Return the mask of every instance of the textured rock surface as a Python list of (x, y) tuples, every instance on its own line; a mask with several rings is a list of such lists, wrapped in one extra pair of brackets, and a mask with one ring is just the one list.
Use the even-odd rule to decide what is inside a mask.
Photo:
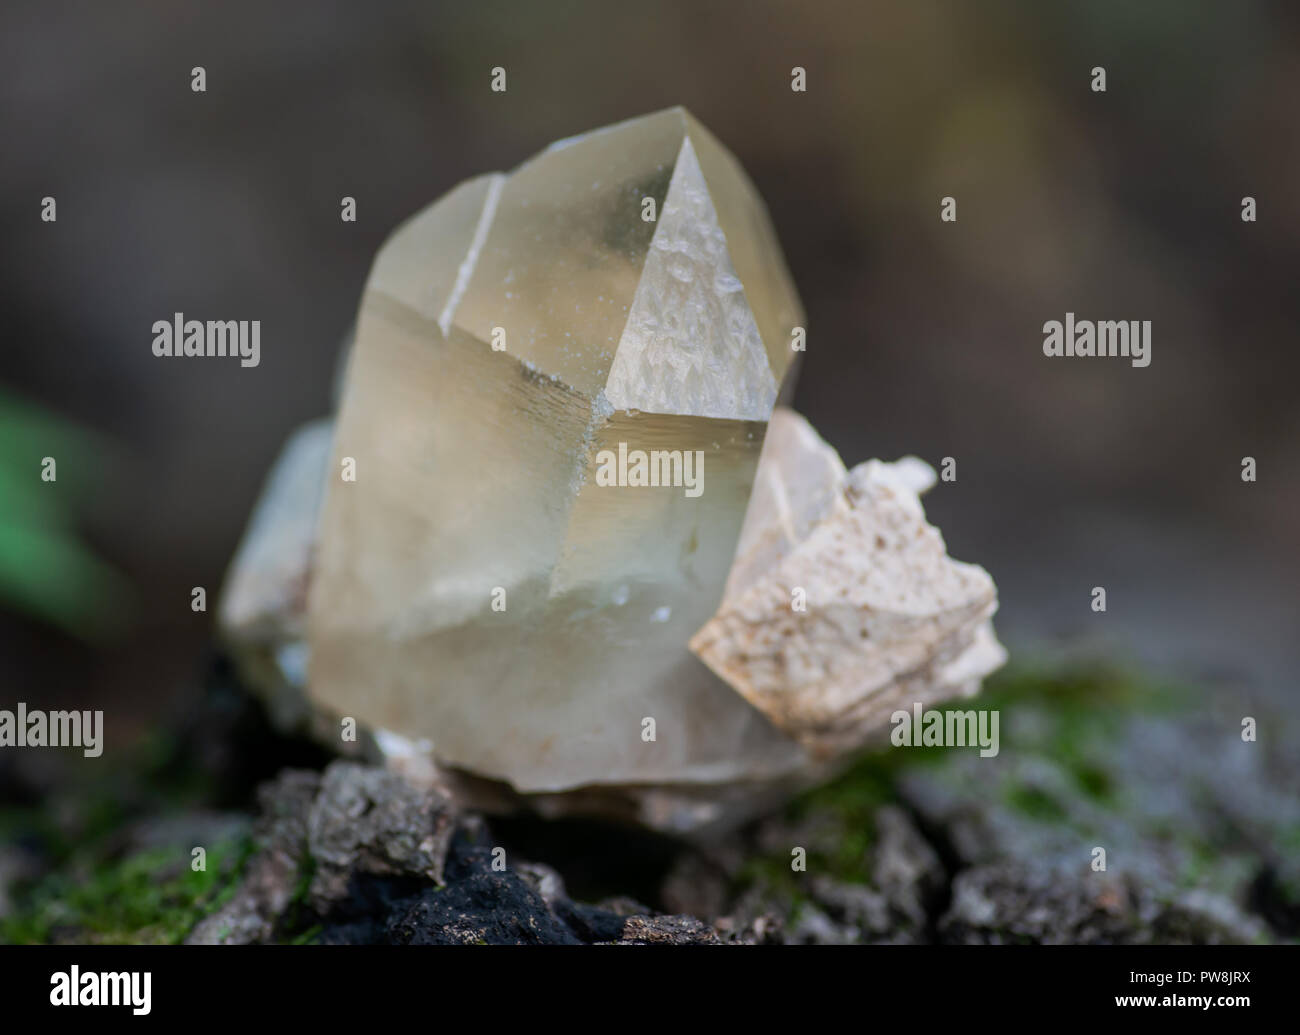
[(238, 891), (226, 905), (200, 922), (186, 940), (191, 944), (246, 944), (270, 941), (275, 936), (277, 923), (286, 912), (294, 898), (306, 849), (309, 813), (319, 788), (319, 776), (311, 772), (288, 770), (259, 792), (260, 814), (254, 828), (255, 855), (250, 862)]
[(719, 940), (714, 930), (696, 918), (658, 915), (641, 906), (617, 901), (589, 906), (569, 900), (561, 876), (545, 865), (513, 860), (504, 865), (482, 819), (469, 815), (456, 822), (445, 796), (417, 790), (386, 770), (337, 761), (322, 773), (287, 771), (259, 792), (261, 814), (255, 828), (256, 852), (231, 900), (199, 923), (186, 940), (192, 944), (245, 944), (277, 941), (305, 930), (322, 943), (456, 944), (711, 943)]
[[(0, 917), (0, 940), (60, 942), (169, 940), (379, 942), (579, 941), (586, 943), (674, 939), (738, 942), (1238, 942), (1288, 940), (1300, 936), (1300, 899), (1294, 861), (1300, 841), (1296, 715), (1223, 686), (1202, 690), (1164, 686), (1107, 672), (1020, 672), (999, 673), (981, 703), (1004, 715), (1003, 749), (996, 758), (961, 749), (881, 749), (838, 778), (738, 832), (689, 846), (620, 825), (461, 816), (450, 835), (423, 852), (412, 833), (436, 827), (444, 805), (435, 795), (426, 812), (417, 793), (378, 769), (335, 762), (320, 771), (285, 771), (261, 790), (252, 855), (241, 846), (248, 820), (230, 806), (249, 803), (245, 772), (218, 764), (205, 741), (220, 740), (234, 761), (291, 757), (292, 744), (266, 740), (266, 726), (199, 715), (165, 766), (124, 773), (119, 759), (96, 771), (94, 786), (74, 788), (49, 782), (49, 754), (0, 756), (8, 799), (1, 819), (28, 860), (8, 891), (10, 913)], [(406, 819), (360, 824), (365, 835), (317, 838), (334, 891), (311, 895), (321, 865), (311, 849), (313, 817), (348, 821), (355, 800), (369, 813)], [(194, 883), (189, 852), (208, 845), (211, 880)], [(113, 826), (104, 827), (105, 799), (128, 803)], [(1242, 712), (1258, 720), (1259, 740), (1241, 740)], [(493, 848), (508, 845), (504, 869), (493, 867)], [(1091, 867), (1097, 847), (1106, 849), (1106, 871)], [(442, 847), (442, 886), (429, 877)], [(166, 800), (148, 791), (168, 773)], [(791, 868), (794, 848), (804, 850), (806, 869)]]
[(308, 892), (308, 902), (321, 914), (347, 894), (347, 882), (356, 874), (418, 877), (440, 884), (444, 857), (453, 831), (454, 813), (448, 797), (431, 789), (417, 788), (393, 773), (352, 763), (336, 762), (324, 771), (320, 790), (308, 815), (307, 850), (314, 862), (314, 873)]
[(940, 533), (927, 523), (917, 494), (933, 482), (933, 471), (914, 458), (891, 465), (872, 460), (846, 472), (836, 452), (797, 413), (778, 409), (769, 428), (757, 482), (723, 602), (717, 614), (691, 640), (692, 650), (742, 695), (819, 757), (829, 757), (859, 746), (900, 707), (931, 706), (947, 698), (977, 691), (981, 679), (1006, 661), (989, 620), (996, 608), (995, 585), (983, 569), (949, 559)]
[[(837, 783), (811, 793), (794, 818), (774, 817), (759, 822), (746, 841), (709, 860), (693, 857), (690, 887), (720, 887), (740, 874), (743, 892), (730, 900), (721, 889), (706, 902), (666, 893), (669, 908), (693, 907), (721, 931), (741, 930), (761, 917), (784, 940), (802, 942), (929, 941), (971, 943), (1244, 943), (1296, 937), (1296, 884), (1283, 876), (1300, 840), (1300, 802), (1292, 792), (1298, 763), (1285, 748), (1299, 732), (1295, 718), (1254, 700), (1195, 689), (1148, 686), (1111, 673), (1023, 676), (994, 688), (982, 704), (1000, 709), (1006, 723), (1001, 754), (987, 759), (969, 751), (937, 749), (922, 762), (886, 751)], [(1242, 741), (1240, 708), (1269, 731), (1259, 742)], [(791, 847), (805, 847), (810, 862), (806, 873), (790, 873)], [(1095, 849), (1106, 849), (1105, 870), (1094, 869)]]

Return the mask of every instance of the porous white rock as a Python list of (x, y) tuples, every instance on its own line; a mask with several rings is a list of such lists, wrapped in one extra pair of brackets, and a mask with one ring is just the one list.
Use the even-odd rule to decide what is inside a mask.
[(994, 582), (982, 568), (949, 559), (941, 533), (926, 522), (918, 494), (934, 484), (934, 471), (915, 457), (888, 464), (872, 459), (846, 472), (838, 455), (799, 414), (779, 408), (771, 418), (753, 494), (721, 608), (691, 639), (691, 649), (737, 691), (818, 758), (829, 758), (857, 747), (888, 723), (891, 712), (919, 701), (925, 706), (979, 689), (979, 680), (1006, 661), (989, 621), (997, 606)]

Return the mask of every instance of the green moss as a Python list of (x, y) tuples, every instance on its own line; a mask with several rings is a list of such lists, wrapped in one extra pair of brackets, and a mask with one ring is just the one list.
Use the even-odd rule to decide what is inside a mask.
[(1055, 797), (1038, 788), (1015, 785), (1007, 792), (1007, 801), (1010, 806), (1023, 814), (1041, 822), (1063, 822), (1069, 813)]
[(803, 883), (814, 870), (810, 859), (809, 872), (796, 872), (791, 869), (791, 858), (788, 854), (783, 857), (778, 854), (751, 856), (736, 875), (734, 891), (757, 890), (770, 909), (778, 905), (785, 907), (787, 919), (793, 920), (799, 910), (808, 900), (807, 889)]
[(305, 945), (314, 944), (323, 929), (322, 925), (317, 924), (310, 927), (293, 937), (288, 943), (295, 945)]
[[(1064, 769), (1083, 795), (1109, 808), (1120, 807), (1119, 793), (1105, 763), (1126, 722), (1136, 713), (1173, 714), (1186, 706), (1186, 693), (1175, 684), (1152, 679), (1119, 665), (1090, 664), (1065, 668), (1048, 668), (1030, 663), (1010, 667), (991, 678), (977, 701), (978, 707), (997, 709), (1007, 716), (1030, 712), (1036, 721), (1026, 724), (1030, 732), (1017, 734), (1016, 750), (1041, 756)], [(1068, 817), (1064, 805), (1040, 789), (1015, 786), (1006, 791), (1007, 804), (1025, 816), (1045, 822), (1061, 822)], [(1003, 722), (1004, 749), (1008, 732)]]
[[(809, 847), (808, 872), (824, 874), (839, 880), (865, 884), (869, 878), (868, 857), (875, 840), (875, 812), (883, 805), (895, 800), (894, 778), (897, 756), (886, 753), (876, 753), (866, 757), (836, 781), (808, 793), (796, 801), (790, 809), (790, 819), (796, 823), (816, 814), (821, 821), (833, 822), (838, 829), (831, 849), (825, 850)], [(784, 867), (790, 869), (788, 857)]]
[(45, 807), (16, 807), (0, 811), (0, 841), (22, 842), (39, 847), (40, 854), (54, 867), (61, 866), (86, 847), (95, 848), (126, 821), (127, 816), (111, 780), (102, 779), (95, 784), (87, 784), (65, 798), (68, 807), (58, 811)]
[(120, 832), (126, 824), (139, 817), (178, 815), (207, 804), (210, 778), (169, 734), (147, 733), (91, 770), (68, 766), (56, 798), (37, 805), (0, 809), (0, 842), (18, 844), (37, 858), (45, 876), (7, 889), (16, 906), (0, 923), (0, 942), (89, 941), (177, 941), (195, 919), (212, 911), (234, 890), (233, 874), (241, 870), (251, 849), (246, 838), (234, 838), (208, 848), (206, 872), (192, 872), (188, 846), (122, 857)]
[(1174, 881), (1179, 887), (1198, 887), (1207, 884), (1217, 873), (1221, 860), (1218, 854), (1198, 840), (1186, 838), (1179, 856), (1179, 868)]
[[(817, 840), (832, 847), (820, 848), (816, 845), (802, 845), (807, 851), (807, 871), (792, 871), (790, 850), (752, 856), (736, 876), (736, 890), (763, 888), (766, 897), (788, 905), (792, 916), (807, 898), (805, 883), (811, 876), (824, 875), (843, 882), (866, 883), (870, 880), (869, 853), (875, 841), (875, 814), (879, 807), (896, 800), (894, 777), (904, 762), (903, 753), (885, 750), (868, 753), (836, 780), (802, 794), (788, 808), (785, 816), (795, 830), (805, 821), (831, 825), (834, 834)], [(932, 752), (920, 750), (906, 753), (915, 757)]]
[(1111, 777), (1105, 770), (1099, 767), (1081, 763), (1074, 768), (1073, 774), (1083, 792), (1095, 800), (1101, 802), (1106, 802), (1112, 799), (1114, 794)]
[(1282, 829), (1278, 837), (1279, 846), (1285, 855), (1300, 854), (1300, 826), (1289, 826)]
[(45, 943), (53, 941), (128, 943), (178, 943), (199, 919), (220, 907), (232, 893), (251, 848), (247, 839), (240, 838), (213, 845), (206, 854), (207, 869), (196, 872), (190, 868), (190, 853), (184, 849), (154, 850), (95, 865), (73, 865), (44, 879), (16, 896), (19, 907), (0, 922), (0, 940), (10, 943)]
[[(1103, 763), (1105, 751), (1132, 713), (1177, 711), (1184, 699), (1176, 686), (1147, 678), (1122, 666), (1093, 664), (1065, 667), (1028, 661), (1015, 664), (993, 675), (977, 698), (952, 702), (941, 710), (996, 709), (1003, 713), (1002, 737), (1006, 748), (1007, 716), (1031, 710), (1038, 721), (1027, 725), (1033, 732), (1016, 742), (1017, 750), (1041, 755), (1064, 767), (1083, 793), (1098, 803), (1115, 806), (1119, 795)], [(882, 805), (898, 802), (897, 783), (900, 773), (924, 766), (940, 766), (953, 758), (953, 749), (941, 747), (894, 750), (883, 740), (836, 780), (800, 796), (790, 807), (786, 816), (796, 830), (801, 822), (831, 823), (833, 832), (818, 840), (835, 847), (819, 851), (809, 846), (808, 874), (791, 872), (789, 852), (752, 857), (737, 876), (738, 890), (761, 886), (794, 909), (805, 893), (801, 878), (821, 873), (840, 881), (869, 882), (869, 855), (875, 841), (875, 814)], [(1066, 805), (1042, 789), (1013, 785), (1002, 790), (1009, 805), (1023, 815), (1044, 823), (1064, 822), (1068, 818)]]
[(292, 944), (306, 944), (301, 939), (309, 940), (319, 933), (319, 926), (315, 924), (315, 917), (307, 903), (307, 896), (316, 872), (316, 861), (310, 854), (305, 854), (300, 861), (296, 884), (280, 924), (277, 941)]

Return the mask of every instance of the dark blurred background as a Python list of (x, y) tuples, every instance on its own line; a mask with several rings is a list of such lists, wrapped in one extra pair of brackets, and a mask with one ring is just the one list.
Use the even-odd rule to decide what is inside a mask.
[[(0, 425), (14, 476), (4, 481), (6, 519), (54, 505), (68, 538), (47, 568), (20, 536), (0, 556), (27, 583), (0, 622), (3, 705), (110, 707), (108, 737), (125, 736), (194, 693), (223, 574), (269, 466), (292, 428), (328, 411), (335, 359), (375, 251), (393, 226), (468, 176), (513, 166), (555, 139), (681, 102), (737, 154), (766, 199), (808, 314), (810, 339), (795, 403), (851, 463), (873, 456), (956, 457), (958, 481), (936, 488), (926, 504), (956, 557), (985, 565), (1001, 586), (1000, 632), (1014, 653), (1104, 652), (1222, 684), (1291, 691), (1298, 657), (1300, 461), (1296, 328), (1300, 321), (1300, 6), (1290, 3), (1100, 0), (1019, 4), (947, 0), (835, 3), (384, 2), (62, 3), (7, 0), (0, 15), (0, 184), (5, 312)], [(155, 359), (150, 325), (178, 311), (199, 318), (262, 320), (262, 365)], [(1045, 359), (1041, 326), (1069, 310), (1086, 319), (1151, 319), (1154, 361)], [(35, 480), (53, 441), (63, 452), (55, 486)], [(190, 612), (190, 587), (208, 587), (209, 613)], [(958, 199), (958, 223), (939, 221), (942, 196)], [(1108, 588), (1108, 613), (1089, 610), (1092, 586)], [(339, 221), (342, 196), (358, 199), (357, 223)], [(489, 91), (490, 69), (507, 68), (508, 92)], [(1258, 458), (1258, 483), (1240, 481), (1244, 455)], [(1242, 196), (1257, 198), (1258, 223), (1241, 222)], [(40, 221), (42, 197), (57, 198), (57, 223)], [(1107, 93), (1090, 91), (1091, 68), (1106, 67)], [(794, 65), (807, 68), (807, 93), (789, 89)], [(207, 93), (190, 91), (194, 65), (207, 69)]]

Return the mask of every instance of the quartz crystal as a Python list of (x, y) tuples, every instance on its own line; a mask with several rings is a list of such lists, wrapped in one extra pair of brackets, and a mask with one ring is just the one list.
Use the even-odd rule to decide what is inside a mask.
[(918, 497), (935, 479), (923, 461), (867, 462), (849, 470), (803, 418), (776, 404), (790, 392), (793, 331), (803, 315), (761, 200), (733, 157), (683, 109), (673, 109), (556, 143), (512, 173), (468, 180), (397, 229), (378, 254), (363, 296), (336, 417), (298, 432), (272, 473), (221, 595), (220, 627), (245, 675), (268, 694), (280, 719), (338, 742), (339, 717), (353, 717), (368, 734), (365, 747), (413, 780), (442, 782), (476, 807), (613, 814), (679, 833), (732, 824), (794, 789), (830, 775), (890, 722), (890, 711), (970, 693), (1006, 657), (991, 630), (996, 590), (983, 569), (950, 560)]
[[(768, 419), (793, 355), (789, 342), (802, 314), (762, 202), (734, 158), (683, 109), (672, 109), (555, 144), (508, 175), (488, 175), (463, 184), (398, 229), (380, 251), (365, 290), (341, 405), (309, 599), (310, 695), (319, 704), (368, 726), (430, 741), (439, 762), (533, 793), (601, 784), (694, 783), (771, 776), (800, 767), (803, 750), (691, 655), (685, 644), (718, 606), (741, 528)], [(702, 492), (692, 497), (681, 486), (601, 485), (595, 476), (602, 453), (695, 453), (703, 468)], [(341, 477), (350, 459), (356, 480)]]

